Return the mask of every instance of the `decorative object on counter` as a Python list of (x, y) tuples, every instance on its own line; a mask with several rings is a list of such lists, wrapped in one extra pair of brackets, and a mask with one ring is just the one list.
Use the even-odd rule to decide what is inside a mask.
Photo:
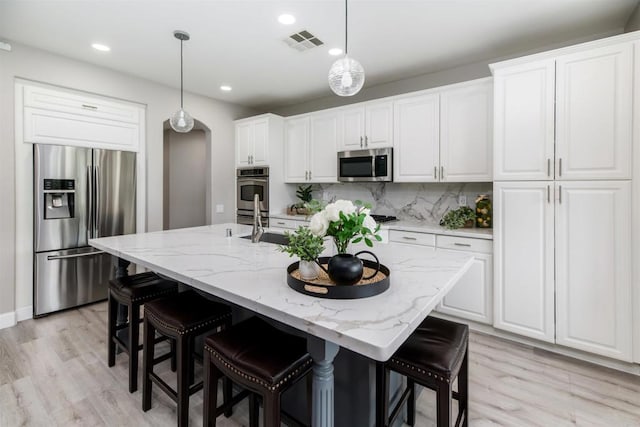
[(174, 37), (180, 40), (180, 94), (180, 109), (170, 116), (170, 124), (173, 130), (182, 133), (188, 133), (193, 129), (194, 123), (194, 119), (188, 112), (183, 109), (183, 42), (191, 39), (188, 33), (184, 31), (177, 30), (173, 32)]
[(324, 242), (323, 238), (312, 234), (308, 227), (301, 226), (294, 232), (284, 232), (289, 241), (288, 246), (279, 246), (279, 251), (289, 254), (290, 257), (297, 256), (300, 258), (299, 269), (302, 280), (311, 280), (317, 278), (320, 270), (319, 265), (315, 262), (324, 249)]
[(289, 207), (288, 211), (287, 213), (291, 215), (309, 215), (310, 212), (307, 206), (313, 199), (312, 196), (312, 185), (305, 186), (299, 185), (295, 195), (298, 197), (299, 201), (293, 205)]
[(491, 200), (488, 195), (483, 194), (478, 196), (475, 202), (476, 204), (476, 226), (479, 228), (492, 228), (492, 204)]
[[(363, 262), (357, 256), (346, 253), (349, 243), (358, 243), (362, 241), (369, 247), (373, 247), (373, 240), (381, 241), (383, 239), (377, 234), (380, 227), (370, 215), (370, 205), (366, 205), (359, 201), (338, 200), (328, 205), (321, 211), (315, 214), (311, 219), (309, 229), (312, 234), (321, 238), (328, 236), (332, 237), (338, 254), (328, 263), (327, 272), (330, 278), (338, 285), (351, 285), (358, 282), (363, 277)], [(374, 256), (371, 252), (365, 251)]]
[[(325, 271), (321, 271), (319, 277), (313, 280), (304, 280), (300, 277), (299, 270), (299, 266), (297, 262), (290, 265), (287, 270), (287, 285), (298, 292), (315, 297), (334, 299), (354, 299), (370, 297), (381, 293), (387, 290), (390, 285), (390, 271), (388, 267), (369, 260), (363, 260), (364, 266), (364, 271), (367, 276), (379, 269), (375, 275), (368, 279), (363, 279), (352, 286), (338, 286), (333, 282)], [(328, 265), (331, 257), (322, 257), (317, 260), (322, 265)]]
[(448, 229), (472, 228), (476, 217), (475, 213), (472, 209), (467, 206), (462, 206), (457, 209), (452, 210), (445, 213), (440, 222), (440, 225)]
[[(361, 251), (353, 255), (345, 253), (338, 254), (330, 258), (326, 268), (319, 263), (317, 263), (320, 267), (331, 279), (336, 285), (353, 285), (363, 280), (368, 280), (376, 276), (380, 270), (380, 262), (376, 255), (369, 251)], [(357, 256), (365, 253), (370, 255), (375, 259), (376, 265), (376, 269), (370, 274), (363, 277), (364, 273), (364, 262)]]
[(329, 71), (328, 79), (331, 90), (339, 96), (352, 96), (358, 93), (363, 86), (365, 79), (365, 74), (362, 65), (356, 60), (348, 56), (348, 0), (345, 0), (345, 42), (344, 57), (334, 62)]

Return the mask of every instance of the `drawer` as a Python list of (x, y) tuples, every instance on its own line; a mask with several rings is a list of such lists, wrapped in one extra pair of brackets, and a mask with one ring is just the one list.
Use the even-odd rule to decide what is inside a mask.
[(307, 226), (309, 223), (305, 221), (296, 220), (288, 219), (274, 218), (270, 218), (270, 228), (282, 228), (295, 230), (301, 226)]
[(437, 247), (439, 248), (460, 250), (492, 254), (493, 252), (493, 243), (491, 240), (460, 237), (443, 235), (437, 235)]
[(111, 101), (102, 98), (73, 92), (69, 92), (36, 86), (24, 86), (24, 106), (53, 111), (80, 115), (84, 116), (129, 123), (138, 124), (140, 119), (139, 115), (139, 107), (133, 105)]
[(393, 242), (414, 244), (418, 245), (429, 246), (435, 246), (436, 240), (434, 234), (414, 232), (393, 230), (389, 230), (389, 241)]

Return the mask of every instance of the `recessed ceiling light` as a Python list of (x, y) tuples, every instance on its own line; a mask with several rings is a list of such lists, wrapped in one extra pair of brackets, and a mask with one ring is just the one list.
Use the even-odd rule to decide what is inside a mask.
[(340, 48), (333, 48), (328, 51), (328, 52), (330, 55), (335, 56), (341, 55), (343, 52), (344, 51)]
[(221, 87), (220, 85), (220, 90), (225, 91), (227, 92), (232, 90), (232, 87), (228, 85), (222, 85)]
[(91, 46), (95, 49), (99, 51), (106, 52), (110, 51), (112, 49), (108, 46), (103, 44), (97, 43), (93, 43)]
[(294, 16), (290, 14), (283, 14), (278, 17), (278, 20), (281, 24), (286, 25), (290, 25), (296, 22), (296, 20)]

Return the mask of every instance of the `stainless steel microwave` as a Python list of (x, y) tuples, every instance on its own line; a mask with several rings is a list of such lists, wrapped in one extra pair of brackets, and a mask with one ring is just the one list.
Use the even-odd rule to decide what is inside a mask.
[(353, 182), (391, 182), (393, 179), (393, 171), (392, 148), (382, 148), (378, 149), (359, 150), (338, 152), (338, 161), (337, 165), (338, 173), (338, 181)]

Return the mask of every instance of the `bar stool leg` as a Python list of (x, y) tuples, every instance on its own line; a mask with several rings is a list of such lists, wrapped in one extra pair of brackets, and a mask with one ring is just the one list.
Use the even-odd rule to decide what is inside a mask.
[(189, 412), (189, 397), (190, 375), (190, 364), (191, 356), (189, 352), (190, 343), (188, 338), (180, 337), (177, 340), (177, 396), (178, 427), (184, 427), (188, 426)]
[(452, 405), (452, 387), (450, 383), (440, 383), (436, 392), (437, 396), (437, 427), (451, 427)]
[[(232, 398), (232, 381), (225, 376), (222, 377), (223, 395), (223, 404), (226, 405), (230, 403)], [(224, 416), (228, 418), (232, 416), (233, 412), (233, 408), (230, 404), (224, 411)]]
[(139, 326), (140, 306), (134, 303), (131, 303), (128, 310), (129, 324), (129, 341), (128, 345), (129, 349), (129, 392), (132, 393), (136, 391), (137, 387), (139, 344)]
[(264, 427), (281, 427), (280, 401), (280, 396), (277, 394), (267, 394), (263, 396), (264, 418)]
[(171, 338), (169, 339), (171, 356), (170, 362), (171, 364), (171, 371), (176, 373), (177, 369), (177, 358), (176, 343), (175, 339)]
[(410, 426), (415, 426), (416, 398), (416, 388), (415, 381), (407, 377), (407, 387), (409, 388), (410, 392), (407, 403), (407, 424)]
[(463, 413), (464, 419), (463, 417), (462, 427), (468, 427), (469, 414), (468, 407), (468, 402), (469, 398), (468, 391), (468, 349), (464, 357), (460, 370), (458, 374), (458, 385), (459, 403), (458, 401), (459, 408), (458, 410)]
[(108, 366), (112, 367), (115, 365), (116, 347), (114, 340), (114, 338), (116, 335), (116, 328), (117, 312), (118, 304), (116, 300), (112, 296), (109, 291), (108, 302)]
[(204, 424), (203, 422), (204, 427), (216, 427), (216, 414), (218, 375), (217, 368), (211, 364), (210, 352), (205, 351), (203, 361), (204, 375), (203, 400), (204, 412), (203, 416)]
[(255, 393), (251, 393), (249, 397), (249, 412), (250, 418), (249, 427), (259, 427), (259, 406), (258, 397)]
[(388, 411), (389, 397), (389, 373), (383, 362), (376, 362), (376, 372), (375, 376), (376, 380), (376, 398), (375, 402), (376, 408), (376, 427), (386, 427), (389, 417)]
[(151, 408), (152, 386), (152, 382), (149, 374), (153, 371), (155, 328), (150, 324), (145, 315), (144, 324), (143, 363), (143, 390), (142, 409), (146, 412)]

